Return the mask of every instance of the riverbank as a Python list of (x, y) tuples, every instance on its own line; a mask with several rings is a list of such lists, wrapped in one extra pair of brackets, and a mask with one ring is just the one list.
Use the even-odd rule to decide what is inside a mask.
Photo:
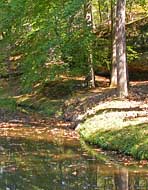
[[(97, 77), (98, 86), (94, 89), (84, 88), (81, 86), (82, 80), (73, 81), (65, 80), (61, 83), (62, 87), (58, 85), (58, 94), (52, 92), (57, 92), (57, 89), (54, 85), (54, 90), (51, 91), (51, 85), (47, 86), (45, 90), (41, 93), (25, 94), (18, 94), (19, 90), (16, 84), (13, 88), (9, 89), (9, 85), (7, 88), (7, 83), (2, 82), (1, 88), (0, 111), (0, 124), (9, 128), (10, 125), (14, 126), (23, 125), (37, 128), (40, 127), (50, 128), (52, 127), (68, 129), (74, 129), (76, 128), (82, 138), (86, 141), (92, 144), (96, 144), (104, 149), (111, 150), (116, 150), (117, 152), (130, 155), (137, 159), (148, 159), (148, 116), (148, 81), (138, 81), (130, 82), (129, 94), (129, 98), (125, 100), (119, 100), (116, 95), (116, 90), (109, 88), (109, 80), (103, 77)], [(63, 89), (65, 89), (65, 85), (70, 86), (73, 84), (72, 94), (67, 95), (67, 90), (62, 99), (58, 96)], [(46, 94), (42, 93), (46, 91)]]
[[(114, 150), (120, 153), (126, 154), (131, 156), (137, 159), (148, 159), (148, 107), (147, 86), (144, 93), (140, 89), (134, 94), (133, 87), (130, 88), (130, 94), (131, 98), (124, 100), (120, 100), (116, 98), (112, 98), (99, 104), (93, 108), (95, 110), (95, 114), (90, 115), (90, 116), (77, 126), (77, 130), (82, 138), (87, 142), (97, 145), (102, 148), (108, 150)], [(138, 93), (141, 93), (141, 98), (142, 99), (138, 98)]]

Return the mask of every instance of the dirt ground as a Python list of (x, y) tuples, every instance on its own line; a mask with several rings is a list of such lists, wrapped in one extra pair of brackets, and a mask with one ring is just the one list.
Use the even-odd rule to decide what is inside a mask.
[[(44, 126), (51, 126), (65, 128), (69, 128), (73, 129), (81, 122), (89, 116), (93, 115), (99, 110), (102, 105), (106, 104), (106, 108), (111, 102), (116, 100), (116, 108), (121, 108), (121, 110), (127, 109), (131, 109), (131, 112), (127, 111), (126, 119), (139, 118), (147, 120), (148, 116), (148, 81), (136, 81), (130, 82), (129, 93), (129, 97), (124, 100), (119, 100), (116, 94), (116, 89), (111, 89), (109, 86), (109, 79), (102, 77), (97, 76), (97, 82), (98, 86), (94, 89), (86, 89), (86, 88), (78, 90), (71, 98), (67, 99), (63, 105), (62, 109), (63, 113), (60, 117), (56, 116), (56, 115), (50, 118), (43, 117), (38, 114), (25, 114), (18, 111), (10, 112), (6, 110), (0, 109), (0, 122), (2, 123), (6, 122), (8, 125), (12, 123), (20, 124), (20, 123), (39, 126), (43, 125)], [(135, 110), (137, 112), (132, 112)]]

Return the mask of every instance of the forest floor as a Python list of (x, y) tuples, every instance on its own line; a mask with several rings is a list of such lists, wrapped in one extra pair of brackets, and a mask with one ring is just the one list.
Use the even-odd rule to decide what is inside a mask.
[[(88, 105), (86, 110), (84, 114), (79, 114), (77, 118), (81, 120), (76, 129), (84, 140), (92, 144), (94, 144), (108, 150), (112, 150), (132, 156), (137, 159), (144, 159), (148, 160), (148, 99), (148, 81), (134, 81), (130, 82), (129, 93), (129, 97), (126, 99), (119, 99), (116, 95), (115, 89), (109, 89), (107, 88), (103, 89), (99, 98), (99, 94), (90, 98), (86, 101)], [(91, 102), (98, 102), (92, 106)], [(80, 101), (78, 105), (81, 105)]]
[[(68, 79), (64, 79), (64, 85), (63, 85), (54, 90), (50, 88), (55, 88), (55, 84), (45, 86), (44, 92), (39, 95), (17, 95), (19, 89), (14, 86), (13, 90), (8, 89), (7, 82), (2, 81), (0, 92), (1, 92), (0, 105), (0, 128), (4, 130), (6, 134), (8, 129), (21, 127), (24, 125), (38, 128), (38, 133), (39, 133), (48, 127), (59, 129), (75, 129), (76, 127), (80, 134), (85, 140), (98, 145), (106, 149), (116, 150), (133, 156), (139, 159), (148, 159), (148, 146), (147, 148), (148, 140), (148, 81), (131, 81), (129, 89), (129, 98), (122, 100), (116, 96), (116, 90), (109, 87), (109, 79), (97, 75), (97, 87), (94, 89), (83, 87), (83, 78), (77, 78), (78, 83)], [(49, 113), (47, 108), (52, 110), (50, 117), (42, 112), (42, 108)], [(79, 138), (77, 132), (71, 132), (74, 138)], [(68, 85), (68, 89), (64, 91), (66, 81), (71, 81)], [(35, 110), (39, 108), (39, 112)], [(44, 107), (39, 107), (40, 104)], [(61, 96), (65, 98), (60, 99)], [(74, 83), (74, 86), (70, 86)], [(101, 136), (97, 135), (101, 133)], [(120, 145), (126, 145), (124, 146), (118, 146)]]

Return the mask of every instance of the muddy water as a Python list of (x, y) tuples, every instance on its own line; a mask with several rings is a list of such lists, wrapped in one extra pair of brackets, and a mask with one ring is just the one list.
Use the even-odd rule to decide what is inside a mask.
[(55, 128), (51, 129), (47, 128), (39, 128), (27, 126), (19, 126), (17, 127), (12, 125), (8, 126), (3, 125), (0, 129), (0, 190), (148, 190), (148, 166), (132, 162), (127, 159), (126, 164), (121, 162), (113, 157), (98, 149), (92, 149), (78, 140), (78, 136), (72, 131), (64, 130)]

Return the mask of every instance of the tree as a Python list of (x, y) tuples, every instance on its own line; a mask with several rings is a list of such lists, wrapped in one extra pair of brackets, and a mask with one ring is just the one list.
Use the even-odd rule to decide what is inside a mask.
[(111, 58), (111, 64), (112, 68), (111, 75), (111, 82), (110, 87), (117, 87), (117, 67), (116, 52), (116, 4), (115, 0), (111, 0), (111, 52), (112, 50), (111, 55), (112, 53)]
[[(109, 49), (110, 45), (109, 37), (110, 21), (110, 9), (112, 9), (112, 23), (116, 24), (113, 18), (115, 16), (114, 7), (115, 0), (64, 0), (50, 1), (46, 0), (43, 2), (40, 0), (36, 1), (22, 0), (13, 0), (9, 1), (3, 0), (0, 3), (0, 73), (5, 73), (6, 74), (10, 73), (11, 69), (16, 69), (21, 75), (24, 86), (30, 90), (31, 86), (35, 86), (36, 83), (41, 85), (50, 80), (54, 80), (58, 76), (63, 73), (68, 72), (69, 75), (73, 74), (77, 76), (88, 74), (89, 70), (91, 74), (93, 80), (94, 78), (94, 64), (97, 69), (101, 68), (110, 70), (110, 53)], [(123, 87), (121, 80), (126, 81), (127, 76), (123, 76), (127, 67), (124, 68), (124, 64), (121, 64), (121, 56), (118, 57), (119, 66), (121, 73), (118, 72), (118, 79), (118, 86), (122, 87), (117, 89), (123, 90)], [(121, 47), (124, 44), (125, 39), (124, 39), (123, 31), (118, 33), (118, 46), (121, 46), (116, 50), (122, 51)], [(127, 0), (127, 5), (135, 5), (139, 4), (145, 5), (145, 0)], [(112, 44), (116, 46), (115, 39), (115, 33), (114, 26), (112, 29)], [(116, 58), (112, 62), (112, 69), (116, 64)], [(111, 81), (111, 86), (116, 86), (116, 82)], [(117, 77), (115, 76), (116, 70), (112, 76), (116, 81)], [(89, 18), (86, 23), (86, 13)], [(17, 56), (21, 57), (15, 61), (14, 60)], [(84, 6), (86, 10), (84, 15)], [(121, 3), (125, 2), (117, 0)], [(116, 18), (120, 18), (119, 14)], [(114, 49), (114, 53), (116, 53), (115, 48)], [(124, 92), (126, 87), (124, 85)]]
[[(89, 0), (88, 0), (84, 6), (84, 12), (88, 28), (89, 26), (90, 28), (91, 30), (90, 31), (93, 30), (93, 21), (92, 6), (92, 2)], [(94, 87), (95, 87), (95, 76), (93, 62), (93, 56), (92, 47), (92, 43), (91, 41), (89, 45), (88, 43), (88, 55), (89, 53), (88, 58), (88, 60), (90, 67), (91, 83), (91, 86)]]
[(117, 19), (116, 26), (116, 32), (117, 30), (116, 37), (117, 39), (116, 44), (117, 52), (116, 50), (117, 62), (117, 75), (118, 91), (119, 97), (123, 98), (128, 96), (128, 77), (126, 57), (126, 48), (125, 23), (125, 14), (126, 0), (117, 0), (117, 10), (116, 15)]
[[(54, 80), (58, 75), (66, 70), (72, 70), (75, 66), (75, 65), (79, 68), (83, 67), (81, 62), (86, 63), (85, 59), (86, 55), (86, 51), (85, 44), (86, 33), (84, 27), (83, 28), (85, 18), (84, 20), (83, 8), (84, 2), (79, 0), (71, 1), (73, 0), (59, 1), (46, 1), (42, 2), (41, 0), (37, 1), (19, 0), (15, 0), (11, 1), (4, 1), (0, 2), (0, 48), (1, 52), (0, 59), (0, 63), (4, 68), (4, 69), (0, 68), (0, 72), (5, 72), (3, 71), (5, 68), (7, 75), (10, 64), (12, 65), (14, 63), (9, 61), (11, 57), (15, 57), (17, 55), (21, 55), (18, 61), (18, 67), (14, 68), (21, 70), (22, 75), (21, 76), (22, 86), (26, 91), (30, 91), (33, 86), (37, 83), (43, 84), (50, 80)], [(73, 65), (71, 63), (75, 61)], [(77, 66), (79, 63), (79, 67)]]

